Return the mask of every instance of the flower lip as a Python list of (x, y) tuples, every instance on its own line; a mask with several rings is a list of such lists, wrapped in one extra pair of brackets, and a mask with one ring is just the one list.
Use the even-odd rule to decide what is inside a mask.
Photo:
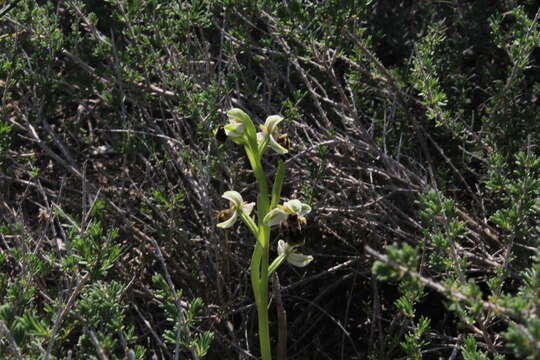
[(223, 143), (225, 142), (227, 138), (227, 134), (224, 127), (222, 126), (221, 126), (215, 131), (214, 135), (216, 139), (219, 143)]

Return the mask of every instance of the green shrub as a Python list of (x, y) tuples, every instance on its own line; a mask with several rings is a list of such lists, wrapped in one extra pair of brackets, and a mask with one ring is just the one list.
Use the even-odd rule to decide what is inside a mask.
[[(307, 270), (287, 269), (279, 274), (288, 322), (288, 358), (377, 359), (414, 358), (539, 359), (538, 284), (540, 95), (540, 34), (538, 6), (534, 1), (274, 1), (69, 1), (5, 0), (0, 3), (0, 346), (1, 358), (150, 358), (248, 358), (257, 341), (248, 272), (251, 245), (245, 229), (220, 233), (215, 229), (220, 194), (234, 186), (251, 199), (255, 187), (241, 152), (229, 144), (215, 145), (212, 130), (226, 122), (223, 109), (242, 108), (259, 125), (268, 114), (283, 114), (293, 155), (285, 157), (290, 178), (283, 183), (284, 198), (304, 197), (315, 210), (303, 233), (280, 232), (279, 237), (303, 242), (316, 260)], [(270, 328), (276, 328), (275, 308), (270, 307)]]

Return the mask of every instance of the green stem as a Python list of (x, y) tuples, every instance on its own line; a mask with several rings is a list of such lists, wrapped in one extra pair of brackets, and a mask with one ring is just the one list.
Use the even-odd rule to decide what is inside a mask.
[[(268, 244), (268, 241), (264, 239), (258, 243), (261, 249), (259, 266), (260, 264), (259, 273), (259, 285), (257, 289), (256, 301), (258, 317), (259, 337), (262, 360), (272, 360), (271, 354), (270, 337), (268, 313), (268, 253), (269, 255), (268, 246), (262, 246), (262, 242)], [(265, 231), (261, 235), (267, 239), (267, 233), (269, 236), (269, 232)]]
[(240, 217), (252, 232), (257, 239), (259, 231), (258, 227), (252, 219), (242, 211), (240, 213)]
[(270, 276), (272, 275), (274, 271), (276, 271), (279, 267), (286, 259), (286, 255), (284, 254), (282, 254), (275, 258), (274, 260), (269, 267), (268, 274)]
[(271, 352), (269, 328), (268, 311), (268, 246), (264, 246), (262, 245), (269, 242), (265, 239), (270, 230), (259, 232), (259, 239), (257, 240), (251, 263), (251, 280), (257, 309), (260, 347), (262, 360), (272, 360)]
[(257, 146), (251, 146), (247, 145), (245, 149), (259, 186), (259, 195), (257, 198), (257, 211), (258, 229), (257, 240), (251, 264), (251, 278), (257, 309), (260, 347), (262, 360), (272, 360), (271, 353), (268, 312), (268, 280), (269, 250), (270, 228), (263, 223), (264, 216), (268, 213), (270, 203), (268, 185), (262, 168), (261, 155)]

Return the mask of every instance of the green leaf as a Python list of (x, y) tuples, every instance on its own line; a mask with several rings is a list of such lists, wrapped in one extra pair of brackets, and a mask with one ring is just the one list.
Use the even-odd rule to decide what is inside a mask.
[(278, 164), (278, 166), (272, 189), (272, 197), (271, 202), (270, 209), (272, 209), (276, 206), (279, 201), (285, 174), (285, 170), (284, 161), (280, 160)]

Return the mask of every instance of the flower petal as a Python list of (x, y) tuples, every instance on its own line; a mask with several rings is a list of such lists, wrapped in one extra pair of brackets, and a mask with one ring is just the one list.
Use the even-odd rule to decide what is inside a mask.
[(237, 209), (241, 207), (243, 202), (243, 200), (241, 194), (235, 191), (227, 191), (221, 196), (224, 198), (230, 201), (233, 206)]
[(250, 202), (252, 203), (248, 203), (242, 204), (241, 208), (245, 215), (248, 216), (250, 215), (253, 210), (254, 206), (255, 206), (255, 202)]
[(278, 253), (278, 255), (282, 255), (287, 252), (289, 246), (288, 243), (283, 240), (279, 240), (278, 243), (277, 249)]
[(288, 153), (288, 150), (279, 144), (275, 139), (273, 135), (270, 135), (270, 147), (275, 151), (281, 154), (285, 154)]
[(269, 226), (273, 226), (278, 225), (286, 219), (288, 215), (287, 215), (281, 208), (277, 207), (267, 213), (263, 220), (264, 223)]
[(257, 141), (259, 145), (263, 142), (266, 136), (265, 135), (263, 132), (259, 132), (255, 135), (257, 136)]
[(297, 267), (304, 267), (308, 265), (314, 258), (310, 255), (306, 255), (298, 253), (292, 253), (287, 256), (287, 262)]
[(287, 208), (294, 214), (299, 214), (302, 210), (302, 204), (299, 200), (295, 199), (291, 200), (290, 200), (284, 203), (283, 206)]
[(312, 208), (308, 204), (302, 203), (300, 212), (298, 214), (299, 216), (303, 216), (306, 215), (311, 212)]
[(279, 115), (274, 115), (267, 117), (267, 118), (264, 125), (266, 127), (267, 131), (267, 133), (271, 134), (275, 131), (277, 126), (280, 122), (284, 120), (285, 119), (281, 116)]
[(238, 213), (236, 210), (231, 217), (227, 220), (223, 222), (217, 224), (217, 227), (225, 229), (232, 227), (235, 223), (238, 217)]

